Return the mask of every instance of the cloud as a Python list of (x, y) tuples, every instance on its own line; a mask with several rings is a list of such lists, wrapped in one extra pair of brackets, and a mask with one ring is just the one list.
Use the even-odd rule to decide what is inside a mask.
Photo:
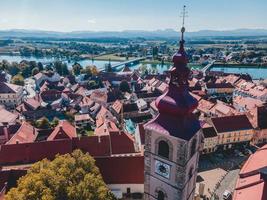
[(2, 23), (3, 24), (8, 22), (8, 20), (4, 18), (2, 19), (0, 19), (0, 23)]
[(91, 24), (96, 24), (96, 20), (94, 19), (88, 19), (88, 21), (87, 22)]

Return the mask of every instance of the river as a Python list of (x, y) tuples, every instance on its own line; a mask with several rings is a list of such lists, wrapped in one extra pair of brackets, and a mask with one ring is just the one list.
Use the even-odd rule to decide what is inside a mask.
[(247, 74), (245, 73), (249, 74), (254, 79), (261, 79), (259, 78), (266, 79), (267, 77), (267, 67), (263, 67), (259, 68), (260, 67), (244, 66), (240, 67), (236, 66), (217, 66), (215, 65), (211, 67), (210, 71), (221, 71), (227, 73), (228, 73)]
[[(253, 79), (259, 79), (261, 78), (266, 79), (267, 77), (267, 67), (265, 68), (260, 68), (248, 66), (244, 66), (240, 67), (236, 66), (217, 66), (215, 65), (209, 70), (214, 71), (222, 71), (226, 73), (241, 73), (245, 74), (247, 73), (251, 75)], [(36, 62), (47, 63), (53, 62), (60, 59), (49, 57), (40, 58), (32, 57), (12, 56), (8, 55), (0, 55), (0, 61), (2, 60), (6, 60), (10, 62), (19, 62), (23, 60), (36, 61)], [(108, 61), (98, 60), (85, 59), (77, 62), (80, 63), (82, 67), (85, 67), (89, 65), (94, 65), (99, 69), (103, 69), (105, 65), (109, 63)], [(162, 72), (167, 70), (171, 67), (170, 66), (169, 64), (145, 64), (147, 68), (151, 71), (157, 71), (158, 73), (162, 73)], [(131, 69), (138, 69), (142, 65), (144, 65), (140, 63), (130, 66)], [(75, 61), (67, 62), (65, 61), (69, 68), (71, 68), (74, 62)], [(111, 64), (115, 64), (120, 63), (117, 61), (111, 61)], [(197, 67), (199, 66), (193, 66), (190, 68), (195, 69), (199, 68)], [(124, 66), (120, 66), (117, 70), (121, 70)]]

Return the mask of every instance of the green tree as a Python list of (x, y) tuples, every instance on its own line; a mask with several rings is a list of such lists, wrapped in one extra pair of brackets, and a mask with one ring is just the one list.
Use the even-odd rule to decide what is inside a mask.
[(75, 150), (72, 154), (57, 155), (55, 159), (52, 161), (45, 159), (36, 163), (28, 170), (27, 174), (18, 180), (18, 186), (10, 190), (5, 197), (6, 200), (12, 200), (16, 199), (21, 200), (83, 200), (113, 200), (115, 198), (105, 184), (99, 171), (95, 164), (95, 161), (88, 153), (84, 154), (79, 150)]
[(50, 128), (50, 124), (48, 119), (45, 117), (43, 117), (43, 118), (37, 121), (36, 126), (38, 128), (45, 129)]
[(83, 70), (82, 68), (82, 73), (86, 74), (88, 77), (91, 77), (92, 75), (91, 67), (90, 66), (86, 66)]
[(38, 67), (39, 71), (45, 70), (44, 69), (43, 64), (40, 62), (37, 63)]
[(13, 76), (18, 74), (20, 70), (19, 68), (19, 64), (16, 62), (12, 62), (11, 64), (7, 65), (8, 67), (8, 69), (7, 69), (9, 73)]
[(54, 68), (58, 74), (59, 73), (61, 76), (68, 75), (69, 73), (69, 71), (66, 64), (61, 62), (62, 61), (55, 61), (54, 64)]
[(11, 82), (14, 84), (23, 86), (24, 84), (24, 79), (22, 75), (18, 74), (19, 75), (16, 75), (13, 77)]
[(97, 67), (94, 65), (91, 67), (91, 71), (93, 76), (97, 76), (99, 72), (98, 71)]
[(33, 76), (39, 73), (39, 69), (40, 68), (36, 67), (32, 69), (32, 76)]
[(130, 87), (127, 81), (126, 80), (122, 80), (124, 81), (121, 81), (120, 86), (120, 91), (123, 92), (129, 92), (130, 93), (131, 92)]
[(95, 80), (90, 80), (90, 82), (89, 80), (87, 84), (89, 89), (95, 89), (99, 86), (98, 85)]
[(70, 121), (71, 122), (75, 121), (74, 120), (74, 114), (70, 112), (66, 111), (68, 112), (65, 112), (65, 115), (66, 119)]
[(54, 117), (51, 123), (52, 126), (55, 127), (59, 124), (59, 119), (55, 117)]
[(81, 71), (82, 68), (80, 64), (75, 62), (73, 66), (72, 65), (72, 70), (73, 74), (77, 76), (78, 75), (80, 75)]

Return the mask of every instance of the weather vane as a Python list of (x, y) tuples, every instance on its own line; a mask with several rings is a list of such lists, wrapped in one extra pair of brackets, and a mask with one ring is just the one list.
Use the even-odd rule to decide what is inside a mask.
[(183, 9), (183, 10), (181, 14), (183, 15), (181, 17), (183, 18), (182, 23), (181, 34), (182, 32), (181, 41), (185, 40), (184, 39), (184, 35), (185, 29), (184, 25), (185, 21), (185, 17), (188, 17), (187, 13), (188, 14), (187, 10), (186, 12), (186, 7), (184, 4)]

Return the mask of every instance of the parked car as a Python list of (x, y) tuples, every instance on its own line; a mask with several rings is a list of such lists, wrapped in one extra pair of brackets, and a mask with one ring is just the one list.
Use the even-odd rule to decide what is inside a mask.
[(230, 200), (232, 197), (232, 195), (230, 191), (229, 190), (225, 190), (223, 194), (223, 200)]

